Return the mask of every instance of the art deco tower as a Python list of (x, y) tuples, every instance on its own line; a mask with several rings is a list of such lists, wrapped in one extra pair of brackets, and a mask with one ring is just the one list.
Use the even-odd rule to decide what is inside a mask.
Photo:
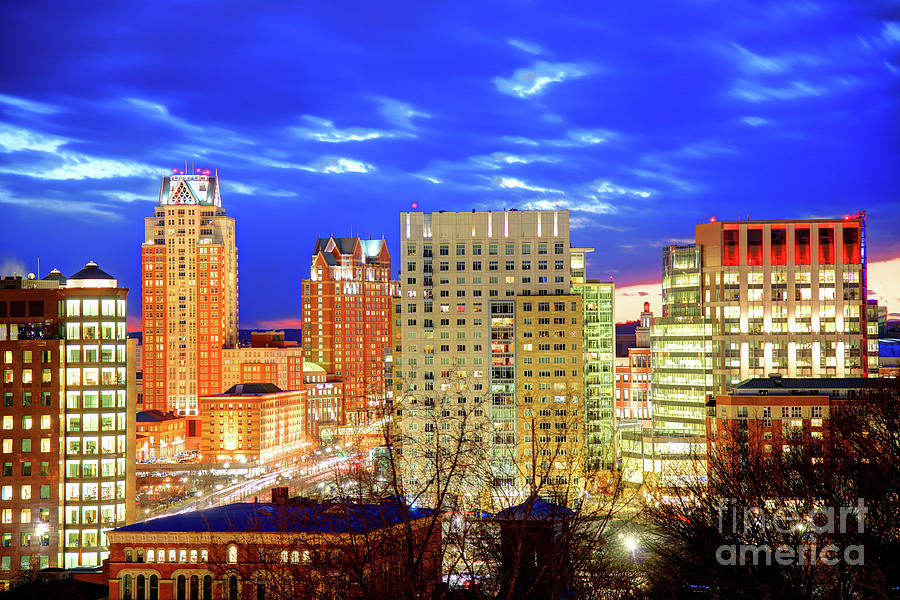
[[(238, 268), (234, 218), (226, 216), (221, 204), (218, 176), (199, 169), (193, 174), (175, 174), (162, 178), (158, 204), (153, 215), (145, 218), (145, 239), (142, 245), (143, 409), (171, 410), (188, 417), (198, 417), (198, 397), (222, 392), (222, 348), (236, 346), (238, 333)], [(199, 419), (190, 419), (188, 437), (199, 435)]]

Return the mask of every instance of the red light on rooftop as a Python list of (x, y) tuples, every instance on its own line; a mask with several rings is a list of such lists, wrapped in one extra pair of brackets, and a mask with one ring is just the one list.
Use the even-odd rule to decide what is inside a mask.
[(716, 217), (710, 217), (709, 222), (716, 222)]
[(416, 202), (412, 202), (411, 204), (411, 208), (413, 209), (417, 209), (418, 207), (418, 203)]
[(178, 173), (178, 169), (177, 168), (173, 168), (172, 171), (177, 174)]

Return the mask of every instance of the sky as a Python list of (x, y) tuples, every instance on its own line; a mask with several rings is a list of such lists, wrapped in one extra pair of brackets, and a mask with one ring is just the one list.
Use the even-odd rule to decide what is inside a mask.
[(588, 276), (617, 282), (617, 321), (635, 319), (645, 299), (659, 312), (660, 247), (693, 241), (694, 226), (711, 218), (792, 219), (868, 212), (869, 289), (900, 318), (900, 2), (891, 1), (737, 0), (674, 0), (630, 3), (512, 1), (476, 2), (306, 2), (82, 3), (70, 2), (0, 2), (0, 273), (46, 271), (56, 266), (68, 276), (93, 259), (132, 290), (132, 306), (137, 306), (143, 221), (158, 200), (159, 178), (186, 163), (219, 171), (224, 209), (237, 220), (241, 327), (299, 326), (300, 279), (308, 274), (315, 239), (333, 234), (385, 238), (399, 269), (399, 213), (416, 204), (421, 211), (555, 208), (571, 210), (572, 245), (593, 247)]

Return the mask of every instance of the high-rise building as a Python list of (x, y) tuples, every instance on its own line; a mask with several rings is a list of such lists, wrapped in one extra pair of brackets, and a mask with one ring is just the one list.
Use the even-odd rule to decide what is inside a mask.
[[(402, 296), (395, 301), (395, 322), (401, 325), (394, 347), (394, 374), (397, 438), (402, 446), (403, 482), (410, 486), (425, 485), (445, 454), (454, 452), (454, 439), (482, 446), (494, 489), (520, 485), (526, 475), (520, 460), (524, 455), (524, 409), (517, 405), (516, 362), (532, 359), (535, 373), (540, 368), (533, 356), (520, 355), (518, 346), (540, 341), (538, 330), (554, 331), (552, 321), (540, 328), (534, 311), (533, 342), (517, 336), (518, 303), (564, 303), (566, 318), (571, 320), (569, 224), (569, 211), (506, 211), (407, 213), (400, 214)], [(570, 387), (572, 366), (566, 365), (566, 375), (556, 382)], [(580, 396), (580, 392), (551, 393), (543, 396)], [(581, 345), (580, 325), (578, 337), (566, 342)], [(482, 460), (472, 454), (466, 461), (473, 463)], [(580, 384), (581, 359), (575, 367)], [(553, 319), (552, 310), (539, 318)], [(541, 397), (541, 389), (534, 389), (534, 398)], [(552, 401), (542, 408), (556, 409)], [(543, 406), (536, 401), (533, 411)], [(552, 386), (553, 376), (544, 382)]]
[(236, 346), (238, 336), (238, 264), (234, 219), (226, 215), (221, 203), (218, 176), (199, 170), (194, 174), (175, 174), (162, 178), (158, 204), (152, 216), (145, 217), (145, 236), (142, 246), (143, 410), (173, 411), (189, 419), (189, 440), (197, 441), (199, 434), (199, 396), (222, 393), (222, 349)]
[(303, 352), (305, 357), (343, 380), (345, 398), (337, 416), (340, 424), (363, 425), (380, 419), (386, 407), (385, 359), (391, 352), (391, 299), (396, 291), (397, 283), (391, 280), (391, 260), (385, 240), (332, 237), (318, 239), (314, 247), (309, 279), (302, 279), (302, 318)]
[(0, 581), (7, 581), (21, 568), (96, 566), (107, 556), (106, 531), (133, 521), (135, 489), (134, 357), (135, 341), (126, 338), (126, 290), (92, 262), (68, 279), (55, 270), (42, 280), (7, 278), (0, 282), (0, 390), (2, 397), (2, 479), (0, 486)]
[[(692, 458), (705, 452), (705, 404), (710, 394), (725, 394), (730, 387), (746, 379), (779, 373), (787, 377), (865, 377), (869, 368), (866, 317), (865, 213), (839, 219), (819, 219), (788, 221), (713, 221), (696, 226), (696, 244), (663, 248), (663, 315), (654, 322), (651, 338), (653, 437), (629, 448), (633, 458), (642, 453), (643, 472), (653, 472), (659, 481), (676, 481), (692, 469)], [(634, 478), (640, 479), (636, 462), (632, 462)]]
[(614, 314), (615, 283), (586, 279), (587, 255), (593, 248), (571, 248), (571, 277), (572, 293), (582, 295), (583, 316), (584, 376), (584, 399), (585, 449), (588, 463), (592, 469), (613, 469), (615, 461), (614, 436), (615, 431), (614, 392), (615, 349), (616, 345)]

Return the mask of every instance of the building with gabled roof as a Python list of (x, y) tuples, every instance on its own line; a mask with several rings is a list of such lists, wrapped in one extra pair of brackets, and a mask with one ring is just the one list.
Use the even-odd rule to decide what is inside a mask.
[(391, 260), (385, 239), (364, 240), (357, 237), (330, 237), (317, 239), (313, 251), (309, 278), (302, 281), (303, 352), (306, 359), (322, 366), (328, 372), (344, 381), (344, 399), (336, 417), (339, 425), (361, 426), (378, 420), (384, 410), (389, 391), (385, 384), (385, 357), (391, 353), (391, 298), (396, 292), (399, 283), (391, 280)]

